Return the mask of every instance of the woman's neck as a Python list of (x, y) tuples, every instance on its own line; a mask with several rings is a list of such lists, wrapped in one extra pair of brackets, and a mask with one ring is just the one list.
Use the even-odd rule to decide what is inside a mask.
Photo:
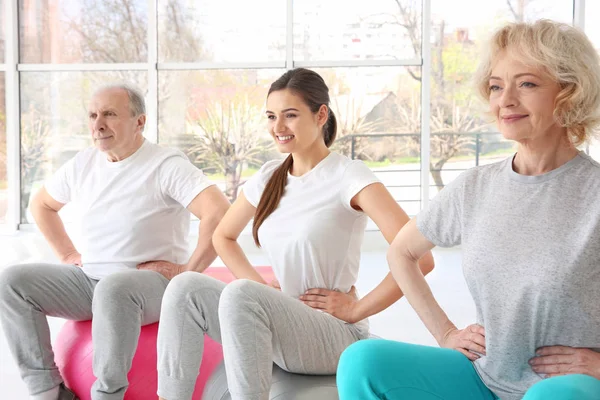
[(305, 174), (311, 170), (330, 154), (330, 150), (323, 144), (321, 145), (317, 145), (311, 148), (304, 152), (292, 153), (293, 160), (293, 164), (290, 173), (294, 176), (301, 176)]
[(531, 176), (544, 174), (558, 168), (577, 156), (578, 152), (577, 148), (571, 143), (566, 135), (559, 136), (554, 139), (545, 138), (537, 141), (528, 141), (520, 142), (517, 153), (513, 160), (513, 170), (522, 175), (527, 175)]

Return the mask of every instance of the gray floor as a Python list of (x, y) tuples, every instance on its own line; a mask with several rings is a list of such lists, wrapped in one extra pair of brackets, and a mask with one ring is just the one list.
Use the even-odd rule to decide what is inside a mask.
[[(474, 306), (462, 277), (460, 252), (456, 250), (435, 250), (436, 268), (427, 278), (438, 301), (456, 325), (460, 327), (474, 322)], [(402, 299), (383, 312), (370, 318), (372, 333), (385, 338), (408, 342), (435, 345), (435, 342), (406, 301)], [(39, 261), (42, 256), (48, 261), (52, 261), (52, 257), (39, 238), (29, 233), (15, 236), (0, 237), (0, 269), (7, 265), (17, 262)], [(373, 246), (377, 251), (363, 251), (357, 288), (361, 294), (365, 294), (378, 284), (388, 271), (384, 250), (379, 246)], [(27, 399), (27, 393), (20, 379), (15, 365), (9, 354), (4, 337), (0, 333), (0, 387), (2, 387), (2, 399)], [(49, 318), (51, 330), (54, 336), (63, 324), (63, 319)], [(250, 254), (251, 262), (257, 265), (266, 265), (266, 259), (259, 253)], [(223, 265), (218, 259), (213, 265)]]

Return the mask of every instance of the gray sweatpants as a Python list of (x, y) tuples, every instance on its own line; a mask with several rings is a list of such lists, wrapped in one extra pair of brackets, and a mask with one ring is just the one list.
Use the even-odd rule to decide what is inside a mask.
[(127, 377), (137, 345), (141, 326), (158, 321), (163, 293), (168, 283), (167, 279), (157, 272), (134, 270), (112, 274), (98, 281), (88, 277), (81, 268), (71, 265), (25, 264), (8, 267), (0, 275), (0, 318), (11, 352), (17, 363), (26, 386), (32, 395), (46, 391), (60, 384), (62, 380), (54, 361), (49, 328), (46, 316), (58, 317), (71, 320), (92, 320), (93, 362), (93, 372), (97, 379), (91, 389), (92, 400), (123, 399), (128, 384)]
[(233, 400), (268, 400), (273, 362), (286, 371), (303, 374), (335, 374), (340, 356), (344, 349), (356, 341), (367, 337), (368, 333), (335, 318), (328, 314), (316, 311), (299, 301), (268, 286), (249, 280), (238, 280), (227, 285), (203, 274), (188, 272), (178, 276), (171, 281), (164, 295), (158, 341), (158, 367), (159, 373), (158, 394), (168, 400), (184, 400), (191, 399), (202, 356), (204, 332), (223, 345), (228, 384)]

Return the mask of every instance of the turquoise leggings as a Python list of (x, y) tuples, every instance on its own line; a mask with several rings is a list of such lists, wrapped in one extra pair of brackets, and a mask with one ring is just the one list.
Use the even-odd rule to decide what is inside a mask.
[[(377, 339), (361, 340), (347, 348), (341, 357), (337, 373), (337, 381), (340, 400), (373, 400), (377, 399), (394, 400), (498, 400), (497, 396), (487, 388), (479, 377), (470, 361), (458, 351), (442, 348), (431, 347)], [(586, 375), (568, 375), (543, 380), (531, 387), (521, 400), (600, 400), (600, 380)]]

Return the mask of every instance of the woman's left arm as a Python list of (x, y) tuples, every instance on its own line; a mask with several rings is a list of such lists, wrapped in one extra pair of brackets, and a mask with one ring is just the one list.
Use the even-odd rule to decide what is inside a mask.
[[(346, 322), (355, 323), (384, 310), (403, 296), (402, 292), (392, 275), (388, 273), (381, 283), (361, 299), (357, 301), (353, 293), (341, 293), (324, 289), (309, 289), (300, 299), (313, 308), (321, 309)], [(352, 198), (351, 205), (355, 209), (364, 211), (378, 226), (388, 243), (392, 242), (402, 227), (409, 221), (409, 217), (393, 198), (389, 192), (382, 183), (374, 183), (364, 188)], [(420, 269), (424, 276), (434, 269), (434, 260), (432, 255), (429, 251), (419, 261)]]

